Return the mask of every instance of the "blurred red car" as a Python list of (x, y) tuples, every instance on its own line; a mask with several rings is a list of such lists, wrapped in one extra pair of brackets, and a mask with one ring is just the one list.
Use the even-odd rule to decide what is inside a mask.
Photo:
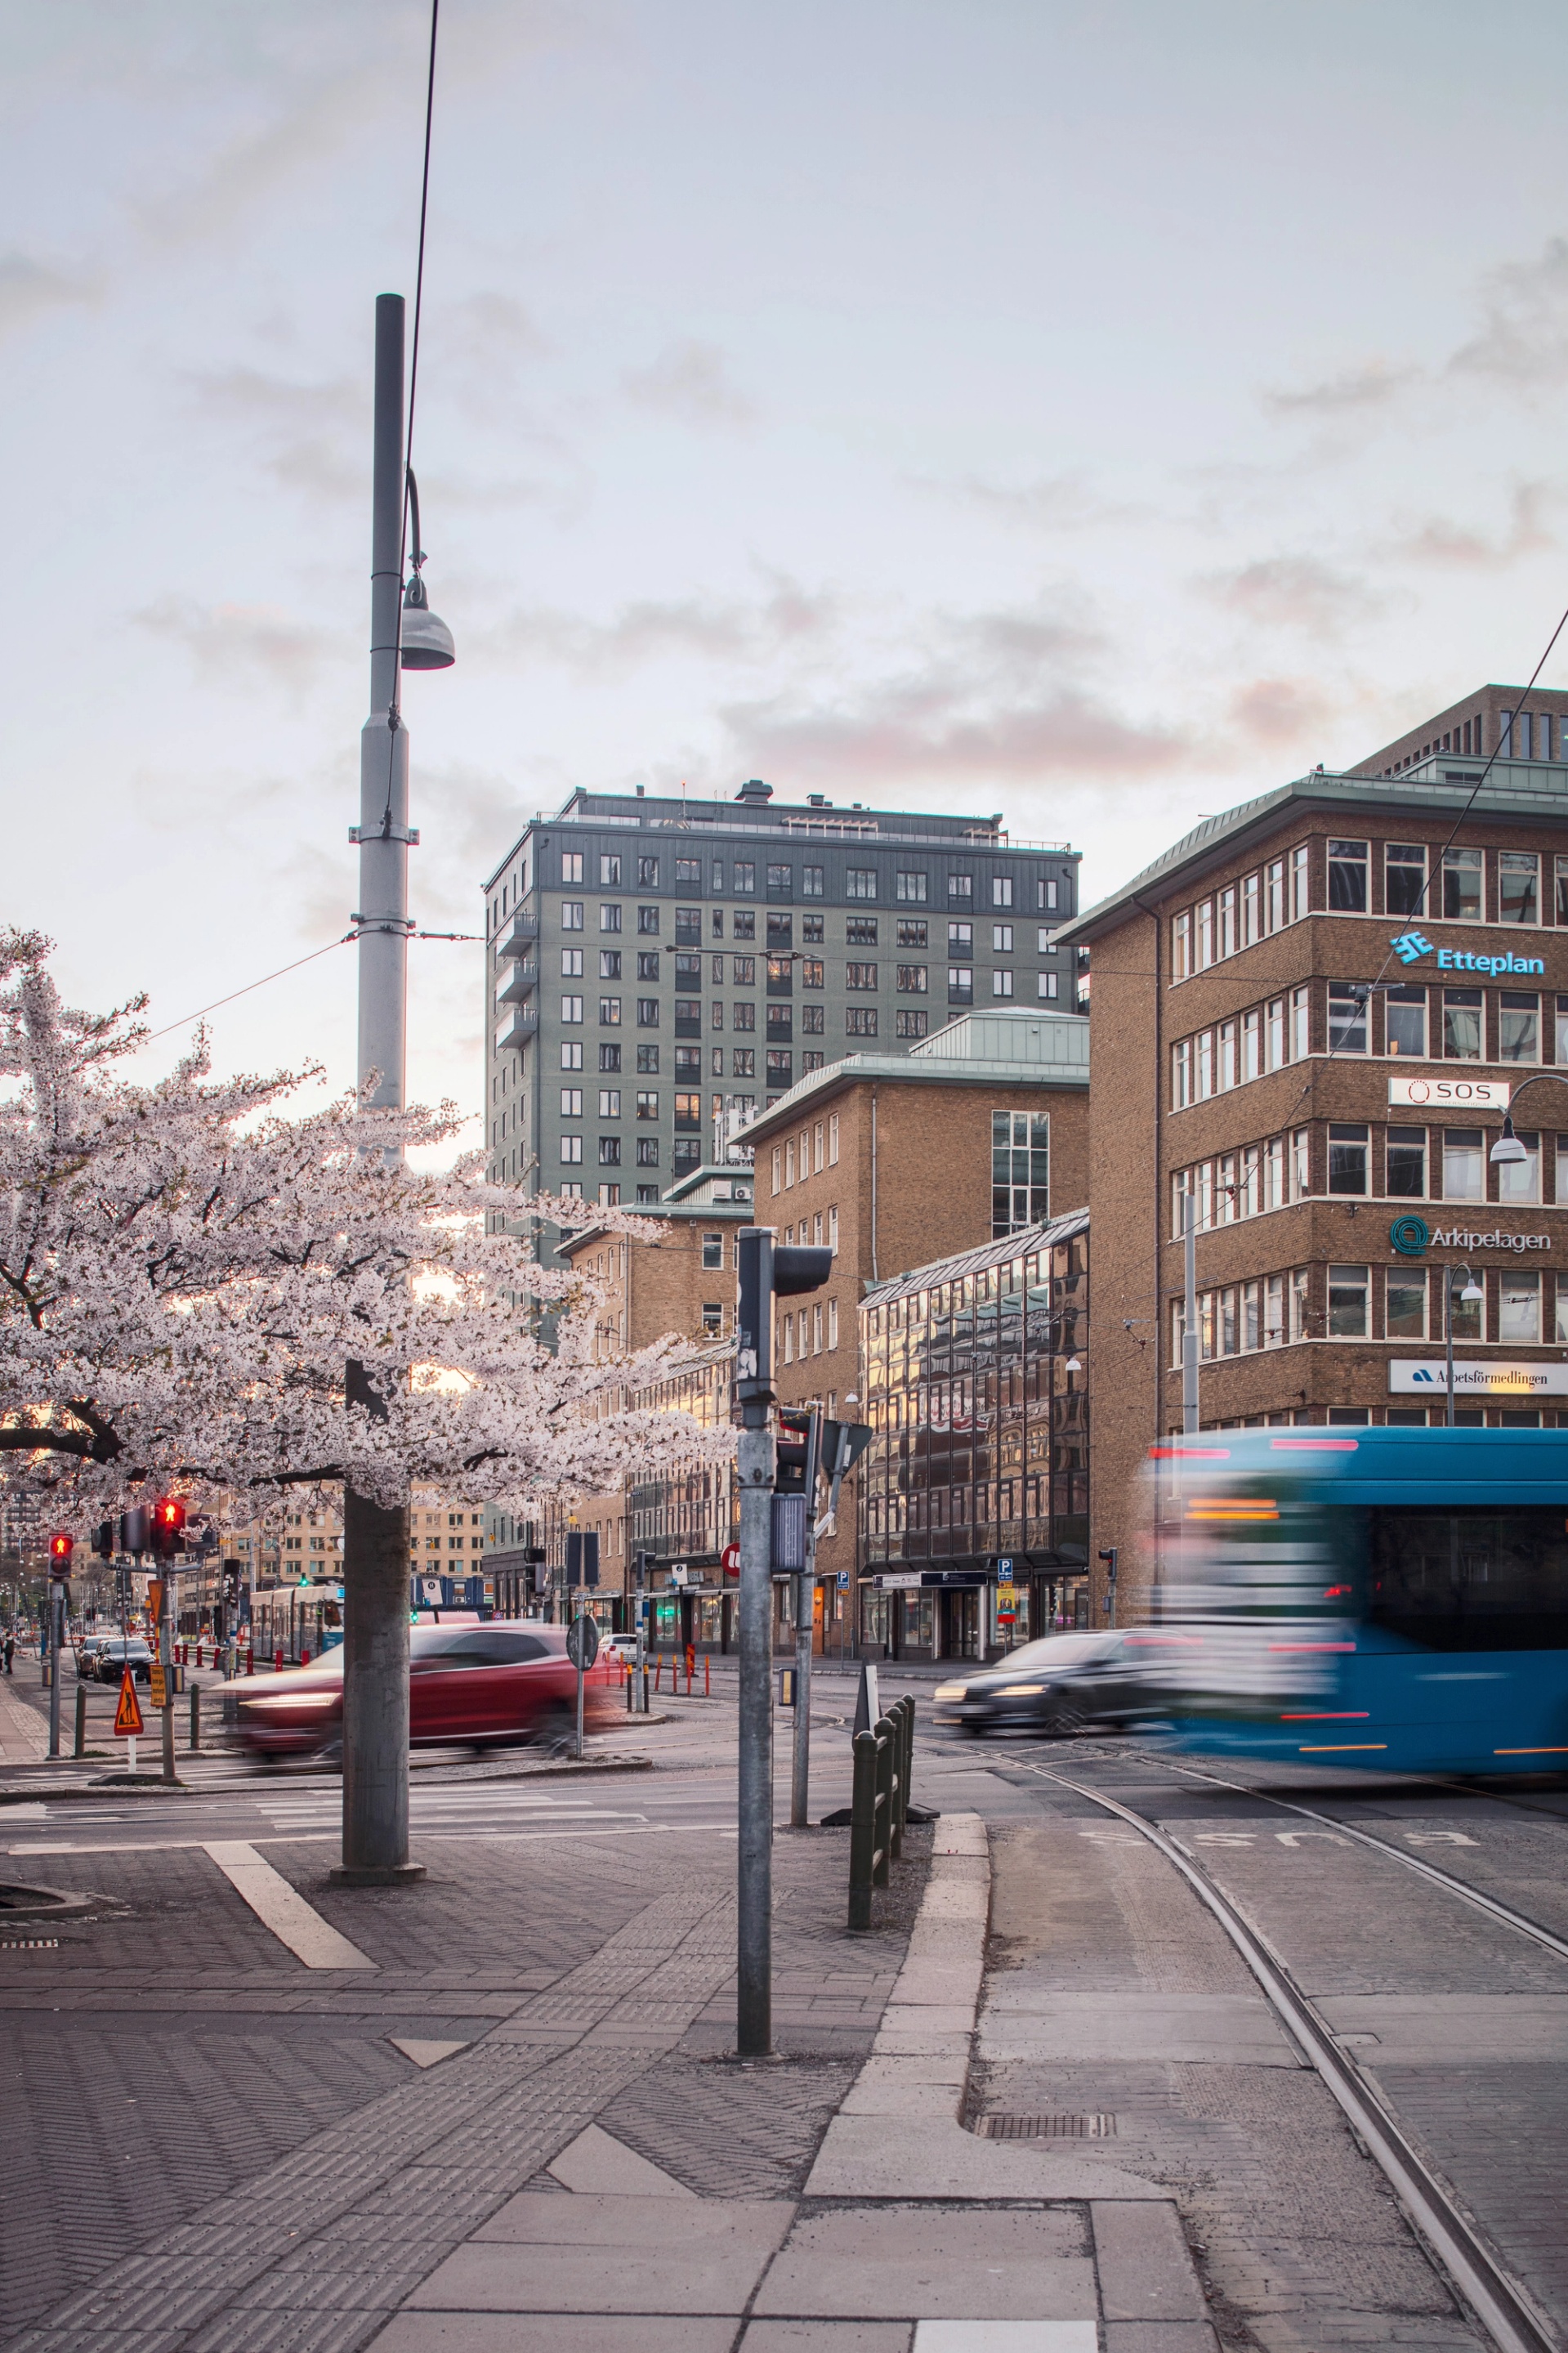
[[(565, 1629), (548, 1625), (473, 1621), (414, 1627), (410, 1635), (410, 1740), (415, 1746), (534, 1745), (563, 1746), (574, 1732), (576, 1675), (565, 1651)], [(341, 1644), (310, 1664), (229, 1690), (232, 1721), (242, 1746), (264, 1762), (335, 1753), (341, 1745), (344, 1656)], [(622, 1671), (604, 1653), (584, 1677), (584, 1727), (598, 1730), (612, 1719), (623, 1683)]]

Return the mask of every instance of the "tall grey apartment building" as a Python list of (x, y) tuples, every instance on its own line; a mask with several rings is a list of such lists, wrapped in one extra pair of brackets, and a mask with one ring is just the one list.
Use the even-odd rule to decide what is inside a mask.
[(1076, 913), (1078, 854), (1063, 844), (1012, 844), (996, 818), (837, 809), (821, 795), (787, 806), (754, 779), (729, 803), (576, 792), (554, 818), (535, 817), (486, 882), (489, 1163), (494, 1180), (629, 1206), (653, 1202), (805, 1074), (856, 1050), (900, 1051), (973, 1007), (1075, 1004), (1074, 959), (1055, 946), (1056, 928)]

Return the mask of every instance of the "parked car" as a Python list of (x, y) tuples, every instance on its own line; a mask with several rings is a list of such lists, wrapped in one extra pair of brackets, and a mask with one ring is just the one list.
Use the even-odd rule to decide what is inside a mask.
[(935, 1721), (953, 1724), (971, 1736), (1005, 1728), (1061, 1737), (1091, 1725), (1123, 1725), (1149, 1711), (1145, 1656), (1135, 1630), (1058, 1634), (1023, 1645), (1004, 1660), (937, 1687), (933, 1695)]
[(622, 1666), (635, 1665), (637, 1647), (636, 1635), (627, 1633), (609, 1634), (601, 1633), (599, 1658), (619, 1662)]
[(99, 1683), (119, 1685), (126, 1667), (130, 1668), (136, 1682), (150, 1683), (153, 1654), (150, 1645), (142, 1639), (114, 1637), (104, 1641), (96, 1655), (93, 1672)]
[(91, 1634), (82, 1635), (76, 1646), (76, 1662), (79, 1679), (91, 1679), (95, 1676), (97, 1658), (104, 1645), (113, 1638), (107, 1634)]
[[(574, 1730), (576, 1674), (565, 1652), (565, 1629), (543, 1624), (475, 1621), (413, 1627), (410, 1638), (410, 1734), (415, 1746), (534, 1745), (563, 1746)], [(340, 1646), (305, 1666), (229, 1689), (227, 1708), (241, 1746), (267, 1762), (331, 1754), (341, 1746), (344, 1651)], [(616, 1718), (610, 1694), (620, 1692), (621, 1672), (602, 1656), (585, 1677), (584, 1727), (596, 1729)]]

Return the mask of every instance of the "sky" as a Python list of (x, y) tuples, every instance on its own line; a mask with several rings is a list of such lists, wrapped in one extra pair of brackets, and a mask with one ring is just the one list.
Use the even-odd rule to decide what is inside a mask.
[[(431, 603), (455, 631), (457, 667), (410, 679), (414, 913), (427, 930), (480, 931), (480, 886), (529, 818), (578, 786), (729, 797), (746, 776), (877, 808), (1002, 811), (1015, 837), (1081, 849), (1085, 901), (1103, 896), (1196, 819), (1323, 763), (1346, 766), (1482, 682), (1527, 681), (1568, 601), (1568, 191), (1563, 113), (1568, 16), (1541, 0), (1503, 0), (1485, 22), (1453, 0), (1261, 6), (1254, 0), (444, 0), (415, 447)], [(371, 350), (375, 294), (414, 290), (428, 13), (423, 0), (0, 0), (0, 428), (10, 613), (3, 662), (4, 919), (51, 934), (67, 996), (97, 1008), (149, 990), (148, 1076), (182, 1050), (196, 1008), (341, 937), (354, 902), (358, 740), (367, 699)], [(353, 1080), (354, 951), (342, 946), (211, 1017), (220, 1070), (321, 1067), (333, 1088)], [(410, 1098), (480, 1109), (485, 1001), (480, 946), (427, 940), (410, 948)], [(1542, 681), (1568, 687), (1568, 632)]]

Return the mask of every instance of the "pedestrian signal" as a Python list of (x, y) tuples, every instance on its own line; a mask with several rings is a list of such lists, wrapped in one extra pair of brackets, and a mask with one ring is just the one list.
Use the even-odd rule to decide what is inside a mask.
[(135, 1737), (143, 1732), (143, 1722), (135, 1690), (134, 1677), (131, 1669), (127, 1666), (123, 1672), (113, 1728), (115, 1736)]

